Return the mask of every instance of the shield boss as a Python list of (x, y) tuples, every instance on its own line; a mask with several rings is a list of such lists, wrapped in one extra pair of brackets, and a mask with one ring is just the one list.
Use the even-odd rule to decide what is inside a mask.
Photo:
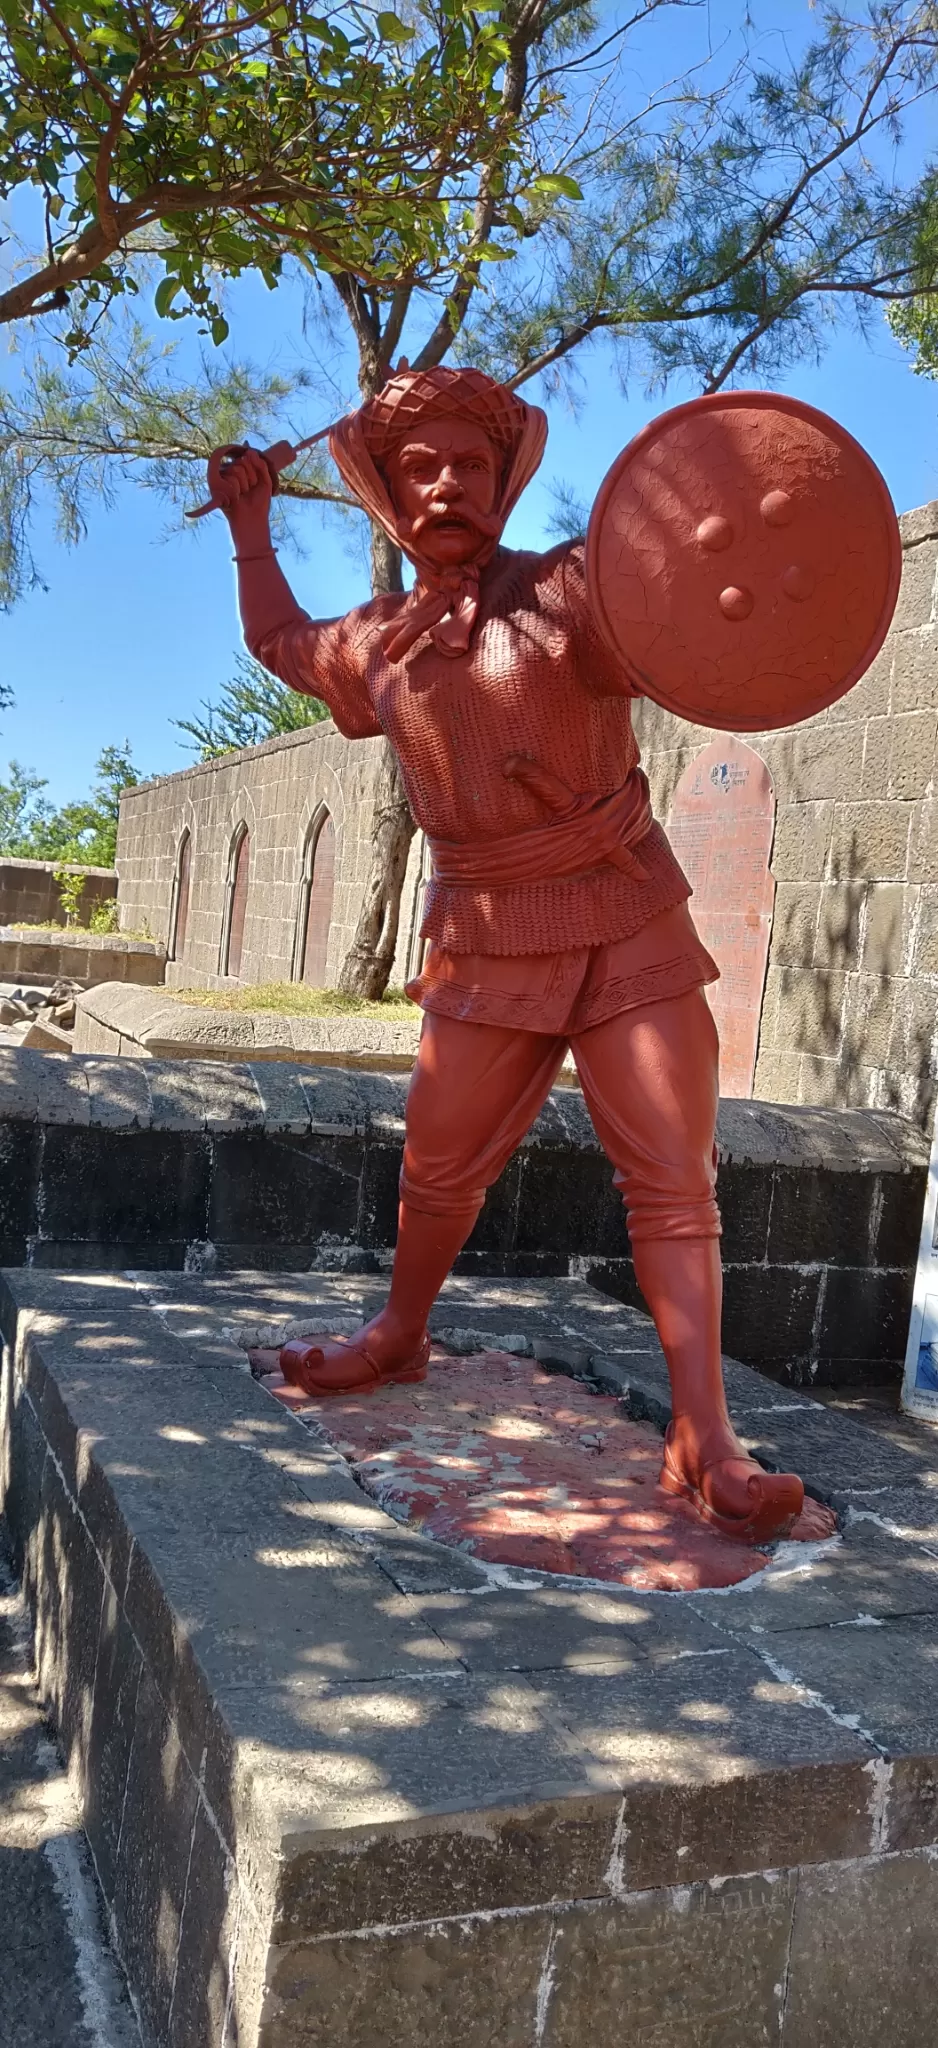
[(735, 731), (779, 728), (805, 719), (844, 695), (867, 669), (884, 640), (897, 601), (902, 559), (898, 524), (887, 486), (871, 458), (835, 420), (791, 398), (757, 391), (710, 395), (669, 410), (637, 435), (620, 455), (600, 487), (587, 533), (586, 570), (591, 601), (604, 637), (641, 692), (659, 705), (695, 723)]

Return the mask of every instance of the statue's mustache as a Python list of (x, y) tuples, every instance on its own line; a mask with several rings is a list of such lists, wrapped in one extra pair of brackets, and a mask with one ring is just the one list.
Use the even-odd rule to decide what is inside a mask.
[(447, 521), (458, 522), (476, 531), (483, 540), (497, 537), (501, 530), (502, 520), (496, 513), (484, 513), (478, 508), (464, 502), (453, 505), (441, 500), (429, 506), (426, 511), (417, 515), (407, 528), (408, 537), (416, 542), (428, 528)]

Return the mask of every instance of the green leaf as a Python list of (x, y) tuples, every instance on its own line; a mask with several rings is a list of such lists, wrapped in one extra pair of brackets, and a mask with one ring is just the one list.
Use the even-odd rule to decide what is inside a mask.
[(114, 26), (96, 28), (90, 32), (89, 40), (94, 44), (116, 50), (135, 57), (139, 54), (139, 44), (129, 36)]
[(576, 200), (582, 200), (583, 194), (579, 184), (571, 177), (565, 174), (541, 174), (533, 181), (530, 190), (550, 196), (561, 196)]
[(213, 342), (216, 347), (221, 346), (229, 336), (229, 324), (223, 315), (216, 315), (211, 321), (211, 333)]
[(181, 280), (174, 276), (165, 276), (157, 288), (154, 301), (155, 309), (158, 316), (163, 317), (167, 316), (174, 300), (180, 289)]
[(412, 40), (415, 34), (414, 28), (407, 25), (393, 12), (383, 11), (376, 16), (377, 28), (382, 40), (399, 44)]

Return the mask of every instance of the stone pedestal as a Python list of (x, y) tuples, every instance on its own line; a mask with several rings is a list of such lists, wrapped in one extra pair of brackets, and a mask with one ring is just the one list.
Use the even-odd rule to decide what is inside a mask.
[[(717, 2048), (922, 2045), (934, 2029), (931, 1961), (938, 1892), (938, 1731), (932, 1682), (938, 1638), (934, 1437), (892, 1425), (879, 1436), (730, 1364), (729, 1396), (741, 1433), (763, 1458), (795, 1467), (841, 1511), (844, 1539), (813, 1558), (781, 1556), (748, 1587), (676, 1596), (495, 1568), (402, 1527), (361, 1491), (348, 1464), (251, 1381), (243, 1347), (279, 1332), (354, 1321), (376, 1299), (373, 1283), (284, 1275), (94, 1277), (28, 1270), (4, 1276), (3, 1499), (30, 1601), (41, 1684), (83, 1802), (88, 1835), (149, 2048), (415, 2048), (580, 2048)], [(436, 1332), (473, 1329), (495, 1349), (513, 1332), (570, 1353), (586, 1384), (617, 1385), (631, 1412), (662, 1417), (667, 1376), (648, 1322), (574, 1283), (486, 1283), (451, 1281), (437, 1311)]]

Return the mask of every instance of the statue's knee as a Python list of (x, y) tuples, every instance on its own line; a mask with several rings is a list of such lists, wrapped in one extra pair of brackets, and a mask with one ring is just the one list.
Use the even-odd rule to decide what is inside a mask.
[(642, 1194), (629, 1190), (624, 1192), (627, 1226), (632, 1243), (650, 1239), (668, 1238), (672, 1240), (718, 1238), (721, 1234), (721, 1222), (718, 1204), (712, 1193), (663, 1199), (659, 1196)]

